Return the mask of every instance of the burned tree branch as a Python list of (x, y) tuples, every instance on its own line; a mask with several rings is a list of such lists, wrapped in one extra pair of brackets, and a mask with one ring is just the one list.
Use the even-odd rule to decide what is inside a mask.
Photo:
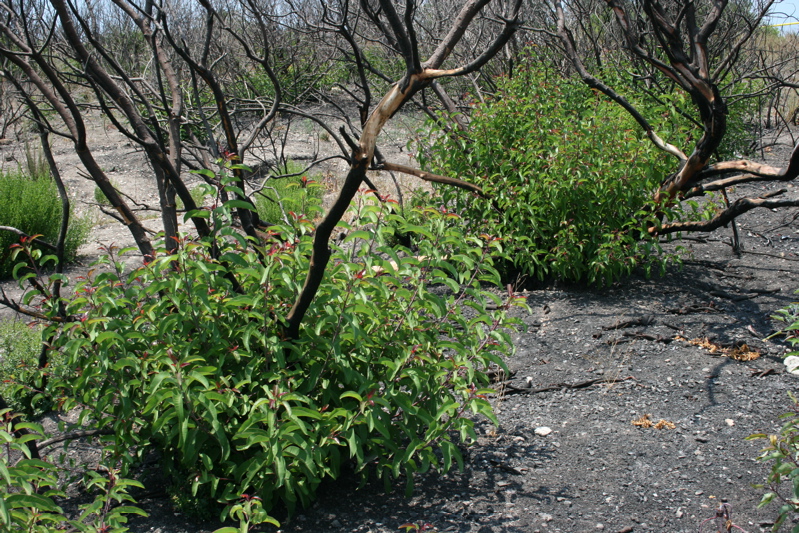
[(766, 208), (770, 209), (799, 206), (799, 199), (784, 199), (772, 200), (771, 197), (784, 193), (784, 189), (759, 198), (740, 198), (718, 213), (712, 219), (705, 221), (697, 221), (677, 222), (650, 229), (650, 233), (657, 235), (663, 235), (681, 232), (709, 232), (726, 225), (742, 214), (756, 208)]
[(384, 162), (375, 167), (378, 170), (395, 171), (415, 176), (425, 181), (453, 186), (476, 194), (484, 198), (488, 198), (484, 191), (478, 186), (468, 182), (459, 179), (435, 174), (427, 172), (407, 166), (388, 162)]
[[(25, 232), (17, 228), (9, 226), (4, 226), (0, 225), (0, 231), (6, 231), (17, 234), (21, 237), (27, 238), (31, 238), (32, 236)], [(57, 246), (56, 246), (45, 241), (42, 241), (37, 239), (37, 243), (53, 251), (57, 251)]]

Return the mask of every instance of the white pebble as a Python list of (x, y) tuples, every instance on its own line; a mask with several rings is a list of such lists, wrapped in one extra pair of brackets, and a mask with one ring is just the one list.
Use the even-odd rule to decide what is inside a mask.
[(799, 374), (799, 356), (792, 355), (785, 358), (784, 361), (785, 367), (786, 365), (787, 372), (795, 374)]

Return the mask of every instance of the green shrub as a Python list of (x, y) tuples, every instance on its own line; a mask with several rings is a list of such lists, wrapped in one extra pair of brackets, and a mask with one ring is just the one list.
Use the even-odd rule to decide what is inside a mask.
[[(532, 60), (511, 79), (499, 78), (497, 97), (474, 106), (469, 132), (435, 130), (420, 143), (419, 159), (425, 169), (466, 180), (481, 186), (490, 199), (484, 199), (448, 186), (436, 187), (442, 204), (461, 216), (470, 233), (491, 235), (502, 239), (502, 267), (506, 274), (522, 274), (540, 279), (555, 278), (569, 281), (608, 282), (631, 272), (636, 267), (664, 266), (671, 257), (664, 255), (656, 240), (643, 231), (648, 223), (654, 223), (652, 195), (674, 163), (651, 145), (638, 126), (621, 108), (585, 86), (582, 82), (537, 69)], [(656, 131), (669, 141), (681, 145), (693, 127), (673, 110), (673, 104), (652, 102), (630, 90), (632, 99), (638, 97), (637, 105), (656, 117), (663, 116)]]
[(337, 477), (344, 462), (350, 462), (366, 477), (371, 471), (390, 484), (403, 473), (411, 485), (414, 473), (434, 468), (445, 472), (462, 460), (456, 438), (465, 443), (476, 439), (470, 412), (494, 418), (486, 396), (489, 365), (505, 366), (500, 358), (511, 350), (506, 311), (517, 300), (480, 289), (482, 283), (499, 281), (487, 258), (492, 242), (470, 237), (444, 223), (449, 216), (433, 209), (427, 212), (428, 227), (404, 225), (402, 230), (422, 237), (416, 255), (384, 245), (401, 221), (384, 207), (367, 204), (351, 215), (352, 227), (342, 224), (346, 249), (334, 248), (329, 269), (296, 341), (284, 339), (284, 317), (302, 286), (311, 251), (313, 226), (307, 222), (272, 228), (273, 239), (254, 252), (243, 237), (224, 222), (230, 218), (229, 205), (186, 215), (211, 216), (216, 235), (204, 241), (185, 237), (174, 255), (161, 251), (152, 262), (124, 276), (115, 255), (105, 258), (116, 267), (82, 282), (67, 305), (68, 314), (81, 319), (58, 327), (62, 333), (53, 345), (64, 353), (69, 376), (54, 384), (66, 410), (81, 406), (86, 423), (112, 430), (113, 457), (130, 466), (155, 446), (175, 484), (190, 487), (193, 495), (205, 490), (219, 502), (236, 502), (245, 494), (260, 497), (267, 512), (279, 501), (289, 507), (309, 504), (321, 479)]
[[(354, 75), (352, 65), (337, 59), (330, 59), (321, 65), (313, 50), (307, 48), (299, 57), (294, 56), (290, 64), (286, 64), (274, 70), (280, 84), (282, 102), (296, 105), (306, 101), (317, 101), (320, 92), (328, 92), (334, 84), (347, 85)], [(231, 93), (241, 97), (248, 98), (258, 97), (272, 99), (275, 95), (274, 86), (271, 80), (262, 69), (256, 69), (244, 74), (242, 78), (229, 87)]]
[[(52, 244), (56, 243), (59, 232), (62, 208), (57, 189), (48, 172), (41, 174), (26, 174), (19, 173), (0, 173), (0, 225), (13, 227), (32, 235), (42, 235), (43, 240)], [(66, 260), (74, 259), (78, 249), (85, 241), (89, 230), (89, 219), (71, 217), (65, 245)], [(0, 278), (5, 278), (11, 275), (14, 264), (10, 259), (11, 253), (10, 247), (21, 240), (17, 234), (0, 230)]]
[[(324, 191), (321, 183), (307, 176), (288, 176), (290, 177), (268, 179), (265, 187), (256, 198), (256, 208), (260, 219), (273, 224), (292, 223), (292, 221), (317, 210), (321, 204), (321, 200)], [(288, 161), (284, 168), (280, 169), (283, 174), (300, 174), (304, 167), (292, 161)]]

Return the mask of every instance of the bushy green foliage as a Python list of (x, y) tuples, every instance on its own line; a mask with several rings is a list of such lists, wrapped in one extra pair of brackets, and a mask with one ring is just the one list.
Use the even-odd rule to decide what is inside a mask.
[[(269, 179), (266, 183), (264, 188), (256, 198), (256, 208), (260, 219), (273, 224), (290, 223), (303, 215), (318, 211), (324, 191), (321, 183), (313, 177), (303, 175)], [(303, 169), (301, 165), (293, 161), (288, 161), (281, 171), (288, 175), (301, 173)]]
[[(82, 421), (114, 431), (109, 446), (125, 471), (154, 446), (177, 484), (190, 485), (193, 494), (204, 488), (219, 502), (236, 502), (245, 494), (260, 497), (267, 512), (279, 501), (289, 508), (310, 502), (321, 479), (336, 477), (346, 461), (366, 476), (372, 471), (389, 485), (404, 473), (410, 486), (414, 473), (434, 468), (445, 472), (462, 460), (456, 439), (466, 443), (476, 439), (471, 412), (494, 418), (487, 398), (488, 366), (504, 366), (501, 357), (511, 351), (506, 311), (517, 299), (484, 291), (480, 284), (499, 281), (488, 257), (493, 241), (470, 237), (445, 222), (454, 215), (428, 210), (426, 228), (404, 224), (384, 206), (364, 204), (350, 218), (344, 248), (334, 248), (329, 270), (308, 314), (299, 339), (285, 339), (283, 319), (301, 287), (311, 254), (311, 223), (273, 228), (272, 238), (253, 249), (248, 241), (227, 224), (236, 202), (186, 216), (211, 216), (215, 235), (203, 241), (185, 237), (174, 255), (161, 251), (151, 262), (127, 274), (113, 253), (104, 259), (111, 268), (79, 283), (66, 311), (77, 320), (61, 326), (54, 347), (63, 352), (69, 375), (51, 384), (66, 409), (83, 408)], [(396, 226), (421, 238), (417, 252), (386, 246)]]
[[(432, 171), (466, 180), (481, 186), (489, 198), (484, 199), (450, 187), (437, 188), (442, 203), (463, 217), (463, 222), (472, 234), (486, 234), (501, 238), (504, 270), (542, 279), (555, 278), (571, 281), (606, 282), (631, 272), (635, 267), (663, 266), (668, 258), (645, 230), (647, 222), (654, 223), (651, 195), (672, 166), (643, 136), (637, 124), (621, 109), (576, 80), (564, 79), (528, 64), (511, 79), (498, 79), (498, 97), (474, 106), (469, 132), (435, 130), (423, 143), (418, 156), (423, 166)], [(676, 118), (658, 131), (668, 138), (686, 135), (684, 122)]]
[[(56, 243), (59, 232), (62, 208), (55, 182), (50, 178), (49, 170), (38, 174), (14, 173), (0, 173), (0, 225), (13, 227), (32, 235), (41, 235), (46, 242)], [(74, 258), (78, 249), (88, 235), (89, 219), (71, 217), (65, 247), (65, 253), (67, 260)], [(10, 247), (19, 241), (19, 236), (12, 232), (0, 230), (0, 278), (10, 277), (14, 265), (10, 258), (11, 254)]]
[[(27, 443), (43, 441), (46, 435), (39, 424), (18, 422), (10, 409), (0, 410), (0, 444), (5, 451), (0, 456), (0, 531), (17, 532), (46, 533), (67, 528), (84, 533), (121, 533), (126, 531), (127, 514), (147, 515), (142, 510), (126, 503), (136, 503), (127, 491), (131, 487), (142, 487), (139, 482), (119, 477), (113, 468), (109, 468), (104, 464), (96, 470), (87, 470), (82, 487), (85, 492), (94, 495), (92, 502), (80, 506), (80, 514), (76, 517), (70, 518), (56, 502), (65, 495), (59, 487), (59, 475), (61, 468), (46, 459), (33, 459)], [(26, 431), (22, 438), (15, 435), (14, 430)], [(19, 457), (12, 462), (11, 457)]]

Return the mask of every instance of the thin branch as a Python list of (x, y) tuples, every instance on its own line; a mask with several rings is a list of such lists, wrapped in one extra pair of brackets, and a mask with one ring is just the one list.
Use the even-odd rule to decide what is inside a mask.
[(41, 441), (38, 444), (39, 449), (42, 449), (64, 441), (77, 439), (100, 435), (109, 435), (114, 434), (114, 430), (109, 428), (99, 428), (99, 429), (76, 431)]
[[(31, 238), (31, 235), (25, 232), (14, 227), (8, 226), (0, 226), (0, 231), (8, 231), (16, 234), (22, 237), (27, 238)], [(37, 238), (36, 242), (49, 249), (57, 252), (57, 247), (45, 241), (38, 239)]]
[(439, 183), (449, 185), (475, 193), (484, 198), (488, 198), (484, 191), (478, 186), (468, 182), (459, 179), (435, 174), (427, 172), (404, 165), (387, 162), (384, 162), (375, 168), (378, 170), (396, 171), (417, 177), (425, 181)]

